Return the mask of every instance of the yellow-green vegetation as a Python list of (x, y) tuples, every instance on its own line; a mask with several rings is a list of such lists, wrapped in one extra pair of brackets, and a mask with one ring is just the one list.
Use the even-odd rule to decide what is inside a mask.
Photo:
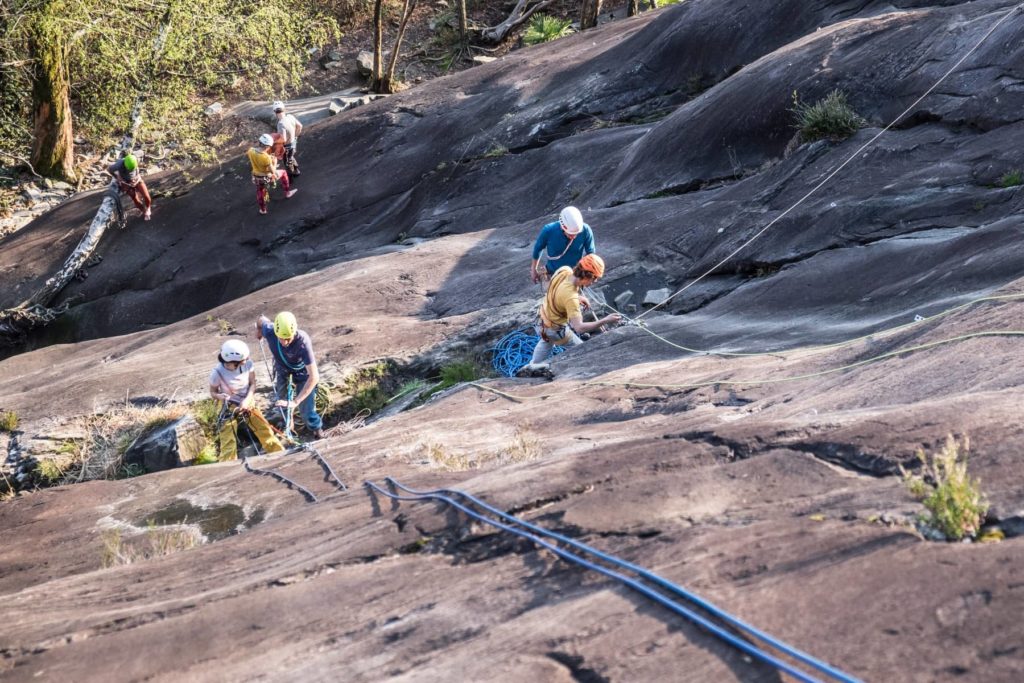
[(207, 442), (193, 460), (193, 465), (202, 465), (215, 463), (219, 461), (217, 454), (217, 448), (215, 443)]
[(392, 376), (394, 369), (393, 364), (385, 360), (381, 360), (368, 367), (362, 369), (350, 377), (345, 383), (342, 391), (350, 398), (346, 402), (350, 408), (349, 412), (354, 415), (364, 411), (374, 414), (383, 409), (388, 403), (390, 396), (390, 386), (393, 382)]
[(923, 450), (918, 450), (917, 456), (921, 464), (921, 474), (913, 474), (900, 467), (905, 484), (912, 495), (922, 501), (929, 514), (923, 521), (951, 540), (959, 540), (966, 537), (974, 538), (980, 529), (988, 508), (988, 503), (980, 488), (980, 482), (968, 476), (967, 467), (969, 441), (966, 436), (960, 441), (949, 434), (942, 449), (928, 456)]
[(1003, 188), (1008, 188), (1024, 184), (1024, 172), (1018, 169), (1009, 171), (1002, 176), (1000, 180), (1000, 186)]
[(797, 92), (793, 92), (793, 111), (796, 116), (801, 141), (806, 143), (821, 139), (840, 140), (845, 139), (866, 125), (866, 121), (854, 111), (848, 103), (846, 94), (839, 90), (833, 90), (823, 98), (811, 105), (801, 102)]
[(190, 406), (190, 411), (193, 417), (200, 426), (204, 434), (208, 439), (212, 439), (216, 437), (216, 429), (222, 406), (220, 402), (212, 398), (208, 398), (197, 401)]
[(551, 41), (564, 36), (572, 32), (570, 20), (543, 14), (536, 14), (531, 20), (522, 38), (523, 42), (528, 45), (533, 45)]
[(102, 564), (104, 568), (131, 564), (140, 561), (169, 555), (201, 545), (203, 541), (201, 533), (193, 527), (161, 527), (151, 522), (144, 534), (126, 539), (120, 530), (114, 529), (103, 533)]
[(15, 411), (4, 411), (0, 413), (0, 432), (15, 432), (19, 423), (19, 417)]
[(508, 148), (500, 144), (496, 143), (489, 148), (483, 155), (486, 158), (494, 158), (501, 157), (505, 155), (509, 152)]

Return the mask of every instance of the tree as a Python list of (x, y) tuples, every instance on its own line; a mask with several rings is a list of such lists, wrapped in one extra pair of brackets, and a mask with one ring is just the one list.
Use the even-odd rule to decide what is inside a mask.
[(514, 31), (527, 22), (536, 13), (552, 4), (555, 0), (542, 0), (532, 5), (529, 4), (530, 0), (518, 0), (508, 17), (498, 25), (482, 29), (481, 38), (487, 42), (500, 43)]
[(629, 0), (627, 8), (627, 16), (636, 16), (639, 12), (639, 0)]
[(383, 0), (375, 0), (374, 9), (374, 49), (372, 82), (372, 86), (375, 91), (380, 92), (378, 89), (382, 79), (383, 71), (383, 59), (382, 55), (383, 45)]
[(583, 0), (581, 9), (580, 30), (582, 31), (587, 29), (596, 27), (602, 4), (602, 0)]
[(398, 91), (398, 84), (394, 78), (394, 73), (400, 51), (401, 44), (407, 27), (408, 22), (416, 6), (416, 0), (405, 0), (402, 16), (393, 48), (390, 55), (387, 68), (381, 79), (374, 88), (376, 92), (390, 94)]
[(75, 182), (72, 120), (64, 38), (55, 19), (66, 11), (64, 0), (52, 0), (44, 3), (35, 16), (29, 34), (28, 47), (29, 57), (32, 61), (32, 88), (33, 138), (30, 161), (38, 174)]

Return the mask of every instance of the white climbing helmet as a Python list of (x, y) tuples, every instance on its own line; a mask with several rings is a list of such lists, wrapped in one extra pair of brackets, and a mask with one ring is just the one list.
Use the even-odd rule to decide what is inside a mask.
[(576, 207), (568, 206), (563, 209), (559, 215), (559, 222), (563, 230), (569, 235), (578, 235), (582, 230), (584, 224), (582, 214)]
[(232, 339), (224, 342), (221, 348), (220, 355), (223, 361), (228, 362), (239, 362), (244, 361), (249, 358), (250, 352), (246, 343), (237, 339)]
[(272, 104), (272, 108), (275, 113), (285, 111), (285, 104), (281, 101), (276, 101)]
[(263, 145), (268, 146), (272, 146), (274, 143), (273, 137), (268, 133), (264, 133), (259, 137), (258, 141)]

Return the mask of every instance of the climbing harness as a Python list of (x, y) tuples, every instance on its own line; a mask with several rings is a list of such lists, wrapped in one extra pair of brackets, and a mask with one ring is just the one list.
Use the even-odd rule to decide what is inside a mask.
[[(753, 638), (837, 681), (844, 683), (858, 683), (858, 679), (757, 629), (722, 609), (662, 577), (641, 567), (562, 535), (508, 514), (467, 493), (455, 489), (417, 490), (405, 486), (391, 477), (386, 477), (387, 490), (367, 480), (364, 485), (371, 493), (378, 493), (392, 500), (412, 502), (439, 501), (461, 511), (471, 518), (530, 541), (569, 562), (595, 571), (636, 591), (696, 624), (731, 645), (806, 683), (816, 683), (821, 680), (730, 631), (740, 631), (743, 636)], [(678, 598), (688, 601), (724, 624), (718, 623), (685, 605)], [(492, 515), (469, 508), (470, 504)]]
[[(539, 342), (539, 337), (529, 333), (533, 327), (525, 327), (505, 335), (491, 350), (492, 356), (492, 366), (501, 376), (512, 377), (524, 366), (531, 362), (534, 349)], [(565, 346), (554, 346), (552, 355), (558, 355), (566, 351)]]
[(782, 212), (752, 236), (711, 267), (661, 302), (646, 310), (636, 317), (642, 318), (666, 304), (685, 291), (710, 275), (757, 239), (770, 228), (808, 199), (901, 120), (912, 111), (982, 45), (1000, 25), (1014, 13), (1024, 9), (1024, 2), (1006, 11), (970, 49), (931, 86), (909, 106), (899, 114), (887, 125), (859, 148), (793, 204)]

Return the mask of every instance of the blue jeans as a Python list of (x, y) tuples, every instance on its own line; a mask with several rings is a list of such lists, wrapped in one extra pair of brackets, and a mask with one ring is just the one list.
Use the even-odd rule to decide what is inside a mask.
[[(296, 376), (276, 368), (275, 390), (279, 399), (284, 400), (292, 398), (300, 392), (308, 379), (308, 376)], [(315, 388), (299, 406), (300, 416), (309, 430), (316, 430), (322, 428), (322, 417), (316, 412), (315, 401), (316, 392)], [(294, 389), (289, 394), (289, 383), (294, 384)]]

